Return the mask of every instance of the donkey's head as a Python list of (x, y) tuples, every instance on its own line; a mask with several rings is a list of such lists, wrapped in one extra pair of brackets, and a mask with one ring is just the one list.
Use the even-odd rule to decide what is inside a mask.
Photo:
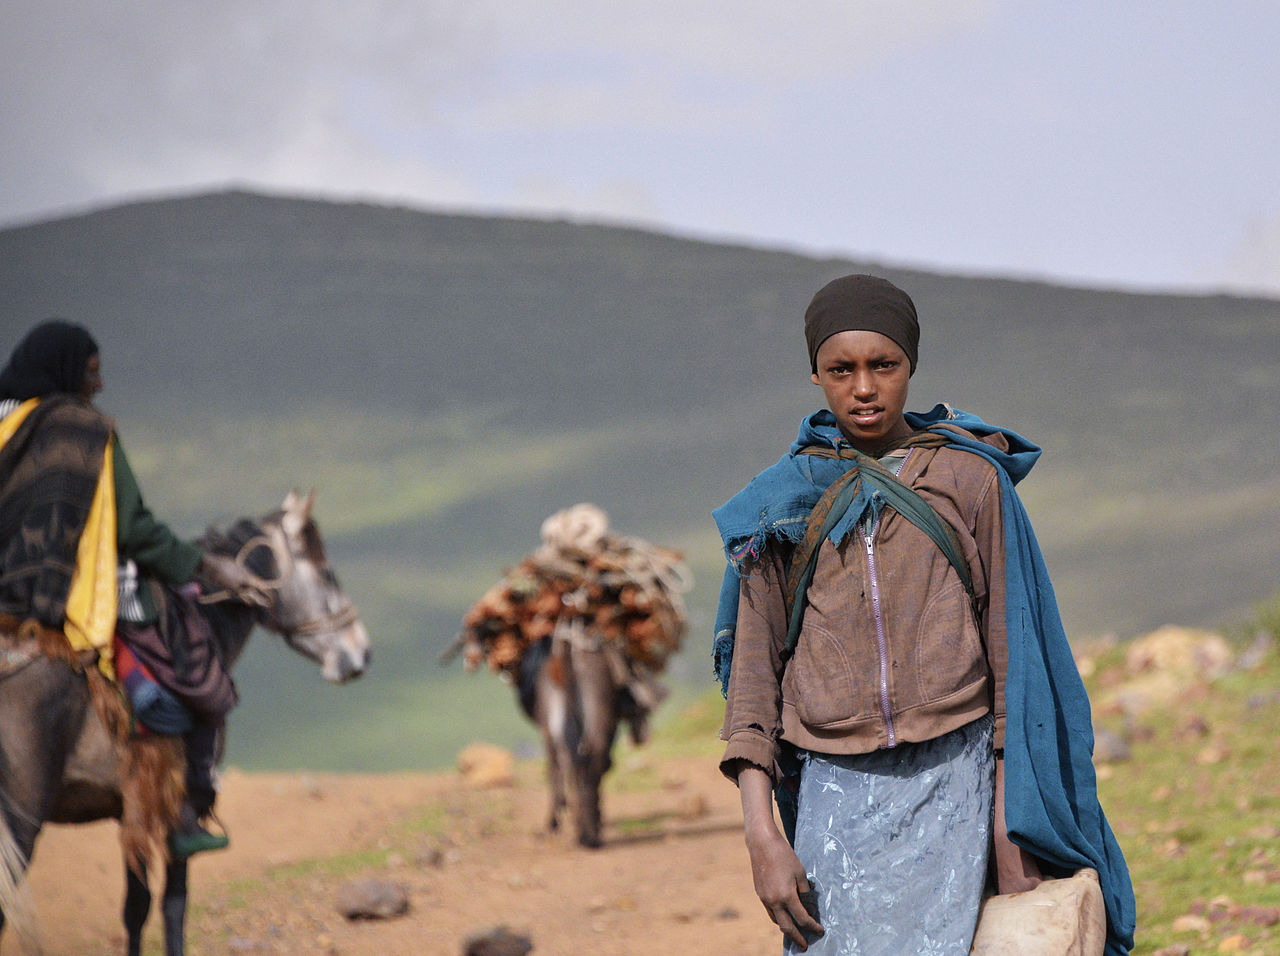
[(269, 603), (264, 613), (266, 626), (282, 635), (292, 648), (321, 665), (323, 676), (334, 683), (341, 683), (361, 675), (369, 663), (370, 655), (368, 634), (355, 609), (327, 562), (320, 533), (311, 515), (315, 495), (313, 490), (305, 499), (290, 490), (280, 511), (261, 521), (261, 535), (272, 553), (275, 575), (267, 582)]

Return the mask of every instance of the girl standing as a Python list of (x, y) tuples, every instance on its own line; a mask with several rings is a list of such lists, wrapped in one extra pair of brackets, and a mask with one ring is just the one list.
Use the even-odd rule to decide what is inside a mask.
[[(919, 324), (912, 299), (885, 279), (856, 274), (832, 281), (815, 295), (804, 317), (812, 379), (823, 391), (828, 407), (806, 418), (792, 450), (714, 514), (730, 561), (717, 622), (716, 667), (727, 682), (722, 771), (739, 785), (756, 893), (785, 937), (785, 952), (968, 954), (990, 868), (1000, 893), (1032, 889), (1042, 878), (1089, 866), (1099, 870), (1108, 907), (1110, 953), (1126, 953), (1132, 944), (1132, 893), (1122, 855), (1096, 803), (1087, 700), (1062, 630), (1033, 534), (1012, 486), (1030, 469), (1040, 451), (1018, 436), (941, 405), (924, 416), (906, 412), (909, 381), (917, 363)], [(773, 822), (776, 790), (786, 835)]]

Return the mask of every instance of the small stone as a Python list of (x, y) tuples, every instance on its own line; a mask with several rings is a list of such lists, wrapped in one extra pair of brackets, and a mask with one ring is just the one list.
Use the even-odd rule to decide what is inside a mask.
[(1253, 925), (1261, 927), (1271, 927), (1280, 923), (1280, 908), (1257, 905), (1249, 905), (1244, 907), (1240, 915), (1242, 919)]
[(533, 950), (533, 943), (529, 937), (514, 933), (505, 926), (501, 925), (489, 930), (474, 934), (465, 940), (462, 952), (463, 956), (524, 956)]
[(415, 865), (424, 867), (437, 868), (442, 868), (446, 862), (446, 855), (444, 851), (437, 847), (427, 847), (414, 854), (413, 859)]
[(480, 788), (512, 786), (515, 781), (514, 758), (510, 751), (494, 745), (483, 743), (473, 743), (464, 748), (459, 754), (456, 765), (464, 780), (469, 786)]
[(402, 915), (409, 909), (409, 901), (405, 887), (401, 884), (377, 879), (367, 879), (347, 883), (339, 889), (335, 905), (339, 912), (348, 919), (384, 919)]
[(1119, 735), (1104, 728), (1095, 728), (1094, 763), (1114, 763), (1126, 761), (1131, 758), (1131, 752), (1128, 743)]
[(1230, 751), (1225, 745), (1218, 743), (1205, 748), (1200, 751), (1195, 758), (1197, 763), (1203, 765), (1211, 765), (1220, 763), (1230, 755)]
[(1202, 916), (1188, 914), (1176, 918), (1172, 924), (1172, 930), (1177, 933), (1192, 932), (1202, 933), (1210, 931), (1210, 921)]
[(1178, 739), (1185, 740), (1207, 737), (1211, 730), (1209, 722), (1202, 715), (1194, 714), (1185, 719), (1175, 731), (1175, 735)]

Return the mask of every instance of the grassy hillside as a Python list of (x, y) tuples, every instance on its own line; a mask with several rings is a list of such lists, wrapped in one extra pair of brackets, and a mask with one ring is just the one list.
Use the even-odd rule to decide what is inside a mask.
[(1071, 634), (1133, 634), (1166, 622), (1214, 624), (1273, 586), (1280, 536), (1272, 409), (1280, 397), (1280, 302), (1237, 298), (1140, 295), (914, 272), (597, 226), (471, 217), (230, 193), (134, 204), (0, 233), (0, 350), (40, 317), (58, 313), (88, 323), (102, 343), (106, 389), (100, 404), (116, 417), (150, 504), (181, 531), (274, 507), (289, 486), (316, 486), (332, 558), (372, 628), (376, 667), (362, 683), (334, 690), (267, 638), (257, 641), (238, 676), (245, 702), (235, 716), (231, 758), (246, 765), (386, 769), (436, 764), (457, 750), (459, 732), (505, 740), (526, 737), (506, 689), (488, 676), (441, 671), (434, 662), (470, 601), (534, 545), (542, 517), (580, 499), (600, 503), (623, 531), (687, 550), (697, 578), (688, 649), (673, 669), (677, 682), (703, 681), (720, 566), (709, 511), (780, 454), (821, 395), (808, 382), (799, 318), (813, 289), (847, 270), (877, 270), (910, 290), (924, 318), (920, 370), (912, 383), (913, 408), (945, 400), (1019, 431), (1046, 447), (1046, 455), (1021, 490), (1039, 530)]

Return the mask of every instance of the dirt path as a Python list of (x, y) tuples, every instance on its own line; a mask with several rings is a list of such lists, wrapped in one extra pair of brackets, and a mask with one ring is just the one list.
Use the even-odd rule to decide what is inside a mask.
[[(653, 760), (639, 750), (623, 756), (606, 795), (607, 846), (599, 851), (580, 850), (567, 836), (541, 833), (547, 797), (538, 764), (520, 767), (514, 787), (467, 790), (455, 774), (359, 776), (227, 773), (220, 805), (234, 842), (228, 851), (198, 858), (192, 865), (193, 910), (188, 931), (189, 954), (322, 954), (352, 956), (461, 953), (466, 937), (502, 924), (533, 939), (535, 954), (719, 954), (777, 956), (779, 940), (752, 891), (739, 825), (736, 791), (719, 777), (712, 757)], [(119, 913), (124, 889), (114, 826), (51, 827), (42, 835), (30, 879), (40, 913), (46, 956), (94, 956), (124, 952)], [(409, 914), (389, 920), (349, 922), (336, 911), (334, 897), (342, 884), (370, 876), (400, 883), (409, 891)], [(149, 927), (148, 952), (159, 953), (157, 917)], [(0, 956), (18, 956), (16, 941), (6, 938)]]

